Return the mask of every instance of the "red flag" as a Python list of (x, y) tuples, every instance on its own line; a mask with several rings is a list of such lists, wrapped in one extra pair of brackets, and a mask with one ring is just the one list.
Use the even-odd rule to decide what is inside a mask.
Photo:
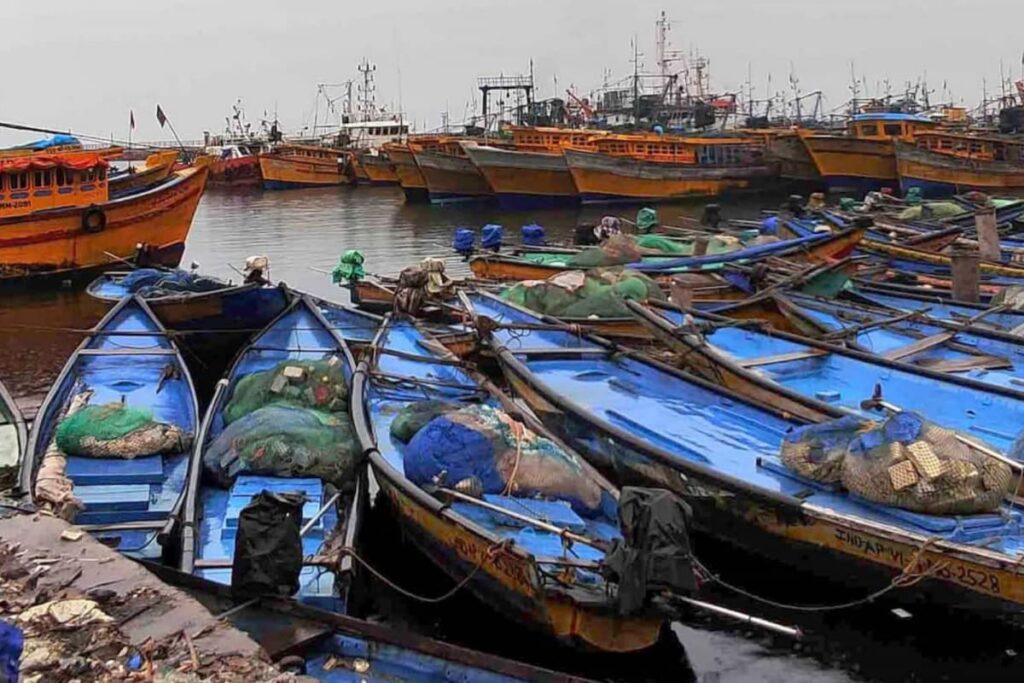
[(130, 129), (134, 130), (135, 128), (135, 123), (134, 114), (133, 110), (130, 110)]
[(161, 128), (166, 124), (167, 118), (159, 104), (158, 103), (156, 110), (156, 116)]

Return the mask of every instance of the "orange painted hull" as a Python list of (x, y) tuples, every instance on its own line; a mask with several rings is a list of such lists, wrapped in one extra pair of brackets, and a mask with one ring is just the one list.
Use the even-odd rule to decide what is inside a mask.
[(365, 156), (360, 159), (360, 166), (364, 171), (369, 182), (373, 184), (384, 185), (391, 185), (398, 184), (399, 180), (395, 167), (389, 160), (377, 158), (370, 156)]
[(876, 139), (821, 135), (809, 135), (801, 137), (820, 174), (831, 191), (868, 191), (884, 186), (896, 187), (897, 181), (897, 169), (893, 143), (891, 139)]
[[(0, 220), (0, 282), (35, 276), (60, 274), (124, 266), (118, 259), (131, 259), (136, 256), (138, 244), (144, 245), (160, 264), (174, 266), (179, 262), (195, 211), (206, 185), (209, 169), (203, 165), (178, 171), (167, 181), (152, 189), (90, 207), (73, 207), (45, 212), (45, 216), (30, 215)], [(105, 218), (105, 224), (99, 231), (87, 232), (83, 226), (83, 213), (99, 208)]]
[(270, 154), (258, 157), (263, 184), (266, 189), (284, 189), (325, 186), (337, 186), (351, 183), (350, 179), (345, 173), (342, 164), (309, 157)]
[(896, 143), (897, 168), (904, 193), (914, 187), (920, 188), (925, 196), (944, 196), (974, 190), (1020, 195), (1024, 192), (1024, 166), (1007, 162), (955, 156), (920, 148), (908, 143)]
[(578, 149), (565, 149), (564, 154), (575, 185), (584, 202), (617, 201), (667, 200), (714, 196), (728, 190), (745, 189), (777, 176), (777, 169), (769, 164), (750, 166), (725, 167), (701, 166), (697, 164), (665, 163)]
[(123, 194), (136, 191), (167, 179), (170, 175), (178, 158), (178, 150), (166, 150), (149, 155), (145, 161), (145, 165), (136, 169), (130, 174), (111, 178), (109, 182), (109, 191), (112, 195)]
[(223, 160), (216, 160), (211, 167), (210, 184), (238, 186), (257, 186), (262, 183), (258, 158), (253, 155)]
[(391, 148), (388, 153), (394, 167), (399, 184), (402, 188), (408, 201), (426, 201), (429, 197), (425, 178), (416, 163), (412, 152), (405, 148)]
[(491, 189), (503, 204), (514, 204), (518, 202), (553, 200), (569, 202), (578, 200), (577, 189), (562, 152), (540, 152), (505, 149), (483, 145), (466, 144), (465, 148), (467, 155), (483, 175)]

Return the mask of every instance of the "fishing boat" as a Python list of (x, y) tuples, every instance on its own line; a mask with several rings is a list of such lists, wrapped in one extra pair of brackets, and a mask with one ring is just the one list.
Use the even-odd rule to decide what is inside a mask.
[[(407, 445), (393, 435), (392, 425), (403, 409), (429, 401), (445, 401), (463, 406), (484, 404), (506, 412), (526, 428), (546, 431), (496, 391), (483, 388), (478, 379), (464, 371), (457, 360), (408, 321), (387, 320), (381, 328), (370, 355), (357, 371), (352, 394), (356, 428), (363, 450), (368, 453), (375, 478), (408, 537), (433, 562), (494, 609), (565, 642), (602, 651), (627, 652), (645, 649), (656, 643), (664, 615), (652, 610), (625, 617), (618, 612), (614, 585), (604, 581), (597, 569), (606, 556), (602, 548), (618, 537), (616, 516), (600, 512), (588, 517), (577, 513), (566, 498), (511, 492), (476, 497), (460, 493), (457, 482), (433, 487), (415, 483), (409, 476)], [(614, 507), (618, 492), (602, 477), (568, 451), (577, 480)]]
[[(516, 394), (555, 432), (600, 469), (614, 473), (616, 483), (668, 486), (691, 504), (698, 549), (703, 541), (733, 545), (751, 556), (781, 561), (801, 575), (835, 580), (837, 603), (861, 603), (886, 592), (891, 597), (920, 597), (966, 608), (1019, 612), (1024, 604), (1024, 567), (1020, 512), (1007, 505), (997, 514), (962, 517), (918, 514), (864, 500), (800, 476), (784, 467), (778, 455), (784, 435), (804, 422), (771, 403), (759, 405), (726, 388), (593, 337), (583, 337), (569, 330), (542, 333), (502, 328), (486, 333)], [(497, 320), (530, 322), (531, 317), (486, 294), (469, 295), (474, 315)], [(716, 582), (725, 568), (710, 567), (695, 555)]]
[(845, 135), (836, 135), (805, 131), (801, 132), (801, 139), (830, 191), (864, 193), (886, 187), (895, 188), (899, 184), (894, 145), (895, 140), (912, 142), (917, 133), (935, 129), (937, 122), (911, 113), (856, 113), (850, 120)]
[(142, 165), (138, 167), (129, 167), (120, 171), (111, 171), (108, 180), (110, 197), (117, 197), (135, 193), (164, 181), (170, 176), (178, 159), (179, 153), (176, 149), (155, 152), (147, 156)]
[(794, 128), (768, 128), (764, 129), (743, 129), (744, 135), (764, 139), (765, 156), (768, 161), (777, 164), (781, 180), (814, 188), (824, 185), (823, 179), (801, 138), (801, 130)]
[(146, 567), (165, 583), (181, 589), (198, 600), (211, 612), (224, 615), (224, 619), (258, 643), (269, 658), (283, 670), (307, 676), (312, 680), (336, 683), (354, 675), (358, 681), (368, 683), (391, 683), (448, 680), (512, 683), (523, 681), (538, 683), (588, 683), (585, 679), (460, 646), (387, 625), (320, 609), (291, 600), (266, 596), (257, 601), (245, 600), (233, 595), (228, 587), (164, 566), (150, 564)]
[(288, 292), (285, 288), (256, 282), (237, 284), (217, 278), (171, 269), (139, 269), (132, 271), (116, 271), (103, 274), (87, 286), (86, 291), (89, 296), (108, 303), (116, 302), (126, 295), (137, 293), (143, 298), (164, 326), (175, 331), (205, 330), (226, 333), (234, 331), (256, 332), (261, 330), (282, 312), (288, 303)]
[[(284, 367), (292, 361), (304, 380), (315, 381), (309, 367), (337, 367), (349, 388), (355, 363), (345, 336), (351, 317), (345, 309), (296, 293), (288, 307), (241, 351), (226, 378), (219, 382), (199, 432), (182, 512), (181, 571), (231, 586), (240, 516), (253, 497), (265, 491), (302, 494), (306, 501), (302, 509), (302, 547), (304, 558), (296, 599), (337, 612), (346, 612), (355, 569), (352, 557), (340, 549), (355, 547), (366, 501), (365, 465), (354, 463), (350, 481), (332, 483), (315, 476), (289, 477), (255, 473), (242, 466), (232, 479), (214, 483), (208, 470), (210, 454), (226, 444), (218, 439), (228, 429), (249, 417), (253, 411), (238, 415), (233, 404), (241, 386), (254, 386), (254, 374)], [(245, 432), (240, 432), (228, 446), (234, 450), (245, 437)], [(347, 414), (341, 413), (330, 422), (348, 420)]]
[(632, 201), (653, 201), (716, 196), (725, 191), (747, 189), (765, 185), (778, 177), (778, 168), (765, 159), (763, 143), (753, 138), (693, 138), (644, 134), (615, 134), (589, 140), (586, 146), (565, 145), (563, 153), (576, 188), (583, 202)]
[[(711, 273), (730, 263), (750, 263), (773, 256), (786, 258), (807, 264), (824, 263), (849, 256), (864, 236), (864, 228), (850, 228), (833, 234), (819, 233), (803, 237), (747, 247), (722, 253), (699, 256), (645, 256), (640, 263), (626, 265), (654, 277), (668, 280), (674, 274), (692, 272)], [(525, 252), (515, 255), (480, 253), (471, 257), (468, 263), (475, 277), (497, 280), (543, 280), (566, 270), (573, 269), (567, 254), (553, 254), (549, 251)], [(708, 293), (711, 297), (721, 295), (719, 291)]]
[(353, 184), (350, 153), (339, 149), (302, 144), (284, 143), (274, 146), (270, 151), (257, 154), (263, 186), (267, 190), (277, 190), (346, 185)]
[(1024, 190), (1024, 142), (1009, 138), (991, 137), (941, 132), (919, 134), (913, 144), (896, 140), (894, 148), (900, 186), (904, 194), (915, 187), (924, 197), (945, 197), (969, 191), (979, 191), (988, 193), (1020, 195)]
[(416, 136), (407, 142), (401, 143), (386, 143), (381, 147), (388, 155), (395, 169), (396, 175), (405, 195), (406, 201), (412, 203), (429, 201), (429, 194), (424, 176), (417, 164), (414, 156), (410, 148), (410, 142), (414, 141), (426, 150), (435, 146), (439, 138), (427, 136)]
[(462, 146), (463, 138), (455, 137), (443, 137), (436, 140), (421, 141), (414, 138), (409, 140), (409, 149), (424, 180), (432, 203), (439, 204), (458, 202), (485, 201), (494, 198), (494, 193), (482, 173), (473, 163)]
[(491, 145), (481, 142), (465, 142), (463, 146), (468, 156), (484, 176), (503, 208), (511, 209), (577, 203), (580, 197), (562, 152), (564, 145), (584, 146), (591, 137), (608, 134), (606, 132), (564, 128), (512, 126), (507, 129), (511, 136), (512, 147)]
[(974, 326), (991, 327), (1007, 332), (1013, 332), (1024, 324), (1024, 312), (1011, 309), (1001, 310), (987, 303), (974, 303), (953, 300), (946, 292), (935, 290), (919, 290), (911, 291), (880, 287), (875, 284), (860, 283), (853, 292), (846, 296), (853, 301), (896, 310), (925, 312), (930, 318), (956, 323), (961, 323), (974, 318)]
[[(841, 337), (831, 336), (828, 341), (810, 339), (775, 329), (759, 329), (754, 325), (736, 326), (731, 318), (695, 312), (688, 327), (685, 312), (668, 304), (655, 304), (650, 308), (632, 300), (626, 304), (664, 346), (672, 350), (684, 370), (718, 384), (760, 404), (767, 404), (810, 422), (819, 422), (849, 414), (867, 415), (861, 403), (870, 400), (879, 386), (886, 402), (915, 411), (939, 424), (984, 439), (1004, 453), (1015, 441), (1018, 430), (1005, 427), (1024, 417), (1024, 366), (1017, 368), (1010, 357), (990, 353), (997, 348), (972, 349), (970, 333), (951, 330), (907, 327), (907, 315), (901, 320), (870, 320), (869, 324), (848, 327), (850, 346), (840, 346)], [(806, 314), (823, 326), (829, 326), (828, 314), (810, 308)], [(838, 325), (833, 321), (828, 331), (835, 332)]]
[(365, 182), (374, 185), (399, 185), (399, 178), (395, 166), (391, 161), (387, 151), (375, 148), (362, 151), (356, 155), (357, 161), (367, 176)]
[(22, 282), (30, 278), (51, 277), (67, 278), (123, 266), (123, 261), (175, 267), (180, 260), (195, 211), (208, 179), (208, 166), (203, 162), (172, 173), (169, 178), (153, 187), (120, 198), (110, 198), (107, 178), (108, 162), (98, 156), (77, 154), (69, 157), (41, 155), (0, 161), (0, 283)]
[[(951, 277), (952, 257), (946, 254), (930, 252), (910, 246), (870, 240), (864, 240), (859, 246), (860, 250), (885, 260), (889, 267), (900, 272), (921, 274), (947, 278)], [(983, 279), (982, 283), (997, 285), (1024, 284), (1024, 265), (1006, 264), (995, 261), (980, 259), (978, 263), (979, 272)]]
[[(175, 342), (142, 298), (126, 296), (99, 322), (68, 360), (40, 407), (33, 426), (19, 476), (21, 493), (39, 507), (50, 509), (59, 516), (71, 517), (78, 526), (128, 555), (144, 559), (169, 559), (174, 553), (172, 539), (178, 522), (192, 459), (192, 448), (198, 424), (198, 403), (190, 375)], [(137, 452), (135, 443), (145, 433), (149, 452)]]
[(24, 450), (27, 444), (27, 432), (25, 420), (15, 401), (2, 382), (0, 382), (0, 470), (15, 470), (20, 467)]
[(265, 143), (247, 140), (243, 142), (206, 146), (205, 153), (215, 158), (211, 165), (210, 180), (211, 185), (238, 187), (256, 187), (262, 184), (258, 154), (269, 149)]

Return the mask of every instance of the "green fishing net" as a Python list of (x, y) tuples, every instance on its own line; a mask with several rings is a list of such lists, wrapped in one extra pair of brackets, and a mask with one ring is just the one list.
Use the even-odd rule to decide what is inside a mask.
[(268, 370), (249, 374), (238, 381), (231, 398), (224, 411), (225, 422), (229, 424), (269, 404), (283, 403), (331, 412), (347, 412), (348, 387), (344, 373), (344, 364), (340, 358), (334, 356), (324, 360), (287, 360)]

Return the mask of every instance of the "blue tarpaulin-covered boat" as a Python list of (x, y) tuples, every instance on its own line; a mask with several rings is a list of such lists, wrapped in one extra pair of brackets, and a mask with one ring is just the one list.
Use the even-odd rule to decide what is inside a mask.
[[(178, 518), (188, 476), (194, 437), (198, 425), (197, 402), (190, 375), (176, 346), (143, 299), (126, 296), (97, 325), (70, 358), (38, 411), (19, 478), (22, 489), (36, 504), (61, 510), (78, 524), (128, 554), (145, 558), (158, 558), (169, 553), (171, 546), (162, 549), (161, 543), (169, 538)], [(177, 429), (175, 437), (156, 454), (125, 451), (121, 454), (73, 454), (62, 451), (57, 427), (80, 410), (115, 410), (119, 407), (150, 418), (150, 425), (167, 435), (172, 427)]]
[[(410, 322), (393, 320), (384, 324), (371, 350), (371, 359), (360, 365), (353, 391), (353, 413), (358, 434), (384, 495), (411, 540), (445, 572), (498, 611), (565, 642), (617, 653), (644, 649), (657, 642), (664, 613), (650, 610), (620, 616), (615, 584), (607, 582), (599, 570), (607, 546), (621, 536), (615, 513), (618, 491), (571, 451), (565, 451), (575, 473), (572, 481), (592, 487), (604, 506), (589, 514), (570, 504), (570, 498), (511, 492), (473, 497), (451, 492), (458, 482), (414, 484), (409, 452), (413, 442), (406, 444), (393, 435), (392, 426), (404, 409), (439, 400), (464, 406), (489, 405), (502, 409), (530, 429), (546, 433), (542, 426), (495, 390), (461, 368), (457, 360)], [(524, 516), (542, 523), (524, 522)]]
[[(201, 428), (183, 513), (181, 570), (224, 584), (231, 585), (240, 516), (256, 495), (266, 490), (276, 493), (298, 493), (305, 496), (301, 522), (306, 531), (302, 538), (302, 551), (306, 559), (300, 572), (298, 600), (343, 613), (348, 609), (348, 592), (354, 576), (353, 559), (338, 549), (355, 547), (361, 521), (361, 510), (365, 503), (365, 466), (354, 462), (349, 480), (332, 482), (316, 476), (278, 476), (251, 470), (254, 463), (277, 448), (286, 447), (294, 435), (289, 434), (254, 451), (253, 459), (227, 481), (211, 482), (208, 471), (208, 453), (225, 443), (218, 438), (230, 427), (240, 423), (227, 420), (241, 383), (252, 382), (256, 374), (280, 370), (282, 377), (290, 366), (305, 374), (312, 368), (331, 368), (343, 377), (343, 384), (349, 387), (355, 364), (347, 338), (363, 339), (376, 318), (294, 292), (286, 309), (241, 352), (227, 376), (218, 386)], [(331, 406), (332, 415), (316, 413), (316, 420), (343, 425), (348, 422), (347, 405)], [(311, 376), (310, 393), (297, 400), (319, 402), (325, 383), (314, 387)], [(264, 395), (269, 406), (274, 400), (271, 394), (285, 389), (271, 385)], [(236, 444), (229, 440), (227, 446), (234, 450)]]
[(703, 537), (738, 546), (750, 553), (790, 562), (797, 555), (806, 570), (841, 580), (847, 590), (836, 603), (850, 599), (850, 586), (864, 586), (865, 594), (884, 589), (898, 591), (892, 577), (915, 577), (915, 589), (936, 599), (966, 605), (1018, 611), (1024, 603), (1024, 533), (1021, 513), (1008, 504), (997, 514), (962, 516), (924, 515), (871, 502), (799, 476), (783, 466), (778, 455), (784, 436), (804, 422), (774, 404), (759, 405), (719, 385), (574, 331), (515, 329), (515, 324), (535, 322), (532, 315), (484, 293), (470, 295), (474, 315), (505, 323), (509, 328), (482, 324), (512, 387), (544, 422), (601, 469), (613, 473), (620, 484), (635, 482), (671, 487), (694, 507), (694, 527)]

